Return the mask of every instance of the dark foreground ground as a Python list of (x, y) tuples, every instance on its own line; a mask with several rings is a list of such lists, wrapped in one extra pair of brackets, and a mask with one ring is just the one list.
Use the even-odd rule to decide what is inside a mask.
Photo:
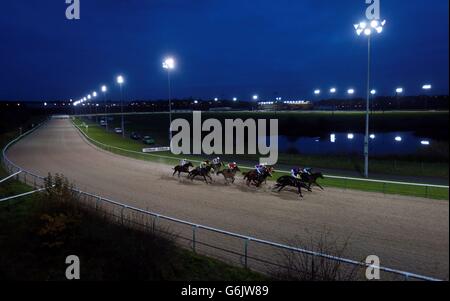
[[(80, 206), (76, 196), (68, 190), (67, 186), (58, 188), (49, 193), (27, 197), (17, 201), (0, 204), (0, 276), (0, 280), (66, 280), (65, 271), (68, 266), (65, 262), (67, 256), (76, 255), (80, 258), (81, 280), (182, 280), (186, 281), (199, 280), (249, 281), (260, 280), (268, 280), (265, 276), (240, 268), (233, 267), (216, 260), (202, 256), (180, 248), (175, 245), (174, 238), (170, 233), (151, 232), (134, 228), (129, 224), (124, 225), (113, 222), (101, 213), (89, 208)], [(26, 191), (30, 189), (14, 180), (0, 186), (0, 197)], [(0, 170), (0, 176), (6, 175)]]

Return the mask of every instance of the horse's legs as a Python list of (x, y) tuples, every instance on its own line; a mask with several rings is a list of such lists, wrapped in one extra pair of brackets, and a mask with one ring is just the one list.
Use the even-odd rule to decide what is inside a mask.
[(301, 192), (301, 187), (299, 184), (298, 187), (299, 197), (303, 198), (302, 191)]
[(315, 181), (315, 185), (317, 185), (321, 190), (325, 190), (324, 189), (321, 185), (316, 182)]
[[(207, 179), (206, 175), (203, 175), (204, 181), (205, 179), (206, 184), (209, 184), (207, 180)], [(212, 179), (211, 180), (212, 182)]]
[[(287, 186), (285, 185), (279, 185), (280, 189), (277, 191), (280, 192)], [(277, 186), (277, 188), (278, 188), (278, 187)]]

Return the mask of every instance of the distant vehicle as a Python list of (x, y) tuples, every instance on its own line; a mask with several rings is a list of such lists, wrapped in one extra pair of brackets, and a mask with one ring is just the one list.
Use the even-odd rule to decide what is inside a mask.
[(100, 121), (100, 125), (102, 126), (106, 126), (107, 125), (107, 121), (103, 119), (101, 120)]
[(116, 134), (122, 134), (123, 132), (121, 128), (115, 128), (114, 131)]
[(153, 145), (155, 144), (155, 140), (150, 136), (144, 136), (144, 138), (142, 140), (143, 143), (149, 145)]
[(136, 132), (132, 132), (130, 136), (131, 139), (136, 140), (140, 140), (142, 138), (140, 134)]

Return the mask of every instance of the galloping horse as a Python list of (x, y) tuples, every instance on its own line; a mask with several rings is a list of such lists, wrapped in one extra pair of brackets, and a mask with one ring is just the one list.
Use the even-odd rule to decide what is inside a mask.
[(195, 177), (200, 176), (202, 176), (207, 184), (209, 184), (207, 180), (207, 178), (209, 178), (212, 184), (213, 180), (211, 176), (210, 175), (210, 174), (212, 167), (209, 165), (204, 168), (198, 167), (191, 171), (189, 174), (188, 178), (189, 178), (193, 181)]
[(178, 171), (178, 177), (180, 177), (180, 174), (183, 173), (189, 173), (190, 171), (190, 167), (194, 167), (192, 163), (190, 162), (189, 162), (184, 165), (183, 166), (179, 165), (175, 167), (174, 166), (174, 170), (173, 177)]
[(282, 176), (277, 180), (277, 184), (275, 185), (273, 189), (278, 189), (278, 192), (280, 192), (287, 186), (291, 186), (297, 188), (300, 197), (303, 197), (301, 188), (303, 187), (309, 191), (311, 191), (310, 187), (303, 182), (303, 181), (292, 176)]
[(317, 186), (321, 189), (324, 190), (324, 189), (321, 185), (317, 183), (317, 181), (319, 178), (324, 179), (323, 173), (319, 172), (318, 173), (314, 173), (310, 175), (305, 173), (304, 172), (301, 176), (302, 181), (309, 184), (309, 189), (311, 189), (311, 187), (313, 184)]
[(228, 179), (231, 179), (231, 182), (234, 183), (235, 181), (235, 179), (236, 173), (242, 171), (238, 168), (240, 167), (235, 167), (237, 168), (229, 169), (225, 169), (216, 173), (216, 175), (218, 175), (222, 174), (224, 177), (227, 184), (228, 184)]
[(247, 182), (247, 186), (250, 186), (250, 182), (251, 183), (257, 187), (260, 187), (262, 183), (266, 181), (268, 177), (272, 177), (273, 167), (267, 167), (262, 174), (260, 174), (255, 170), (250, 171), (246, 173), (243, 173), (244, 177), (244, 180), (248, 181)]

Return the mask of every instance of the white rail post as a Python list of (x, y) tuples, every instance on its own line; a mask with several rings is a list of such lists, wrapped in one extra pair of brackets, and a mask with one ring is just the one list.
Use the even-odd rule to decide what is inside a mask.
[(247, 270), (248, 266), (248, 248), (250, 240), (251, 239), (246, 239), (244, 245), (244, 266)]
[(193, 252), (196, 253), (196, 231), (198, 226), (193, 226)]

